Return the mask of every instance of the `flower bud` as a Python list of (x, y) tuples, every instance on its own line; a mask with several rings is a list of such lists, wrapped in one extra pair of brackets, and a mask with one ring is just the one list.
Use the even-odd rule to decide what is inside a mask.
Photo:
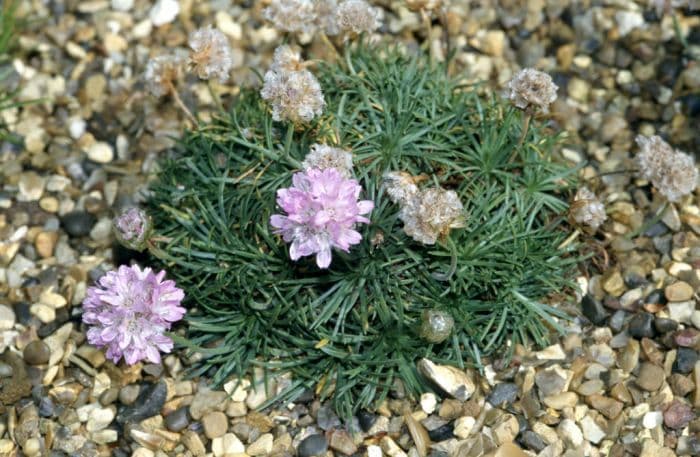
[(138, 208), (129, 208), (123, 212), (113, 220), (113, 231), (118, 241), (124, 246), (130, 249), (138, 251), (143, 251), (146, 247), (146, 243), (152, 231), (152, 223), (150, 217), (142, 210)]

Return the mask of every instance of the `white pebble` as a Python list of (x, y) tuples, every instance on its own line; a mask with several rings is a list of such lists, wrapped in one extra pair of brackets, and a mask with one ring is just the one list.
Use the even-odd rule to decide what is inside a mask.
[(113, 9), (117, 11), (128, 11), (133, 8), (134, 4), (134, 0), (112, 0), (111, 3), (112, 9)]
[(662, 412), (658, 411), (654, 411), (648, 412), (644, 415), (642, 422), (644, 428), (649, 429), (653, 429), (662, 424), (663, 422), (663, 416)]
[(437, 400), (436, 396), (432, 393), (428, 392), (421, 395), (420, 402), (422, 410), (427, 414), (431, 414), (435, 411), (437, 404)]
[(376, 445), (369, 445), (367, 448), (367, 457), (382, 457), (383, 455), (382, 451), (380, 447)]
[(71, 118), (69, 121), (69, 131), (71, 138), (78, 140), (85, 132), (86, 128), (86, 121), (80, 118)]
[(99, 163), (107, 163), (111, 162), (114, 156), (114, 152), (112, 147), (108, 143), (102, 142), (97, 142), (92, 145), (88, 148), (87, 154), (88, 158), (93, 161)]
[(150, 9), (149, 17), (154, 26), (161, 26), (173, 22), (179, 13), (180, 11), (180, 6), (178, 1), (174, 0), (158, 0), (154, 6)]

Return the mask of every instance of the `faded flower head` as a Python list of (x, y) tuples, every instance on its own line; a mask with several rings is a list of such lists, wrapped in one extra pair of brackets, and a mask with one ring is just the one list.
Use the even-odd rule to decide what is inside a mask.
[[(263, 14), (264, 18), (271, 22), (279, 29), (289, 32), (312, 32), (315, 27), (315, 23), (317, 16), (316, 5), (314, 0), (273, 0), (269, 6), (263, 10)], [(322, 1), (317, 3), (324, 3)]]
[(395, 203), (402, 205), (406, 204), (413, 199), (418, 192), (415, 177), (405, 172), (397, 171), (399, 172), (386, 172), (383, 176), (383, 186), (390, 199)]
[(569, 212), (570, 220), (579, 225), (586, 225), (595, 230), (600, 227), (607, 217), (604, 205), (596, 196), (595, 194), (586, 187), (581, 187), (577, 192), (571, 205)]
[(117, 239), (121, 244), (130, 249), (141, 251), (146, 247), (146, 243), (152, 230), (152, 222), (146, 212), (138, 208), (129, 208), (123, 212), (113, 220), (113, 231)]
[(178, 81), (182, 78), (183, 72), (183, 57), (177, 54), (171, 55), (163, 55), (154, 57), (148, 61), (143, 77), (147, 88), (152, 94), (158, 97), (167, 95), (174, 91)]
[(197, 29), (190, 34), (188, 43), (192, 51), (189, 57), (189, 64), (192, 70), (202, 79), (218, 78), (222, 82), (228, 80), (230, 72), (233, 66), (233, 57), (228, 38), (220, 31), (211, 27)]
[(370, 33), (373, 32), (381, 26), (379, 9), (373, 7), (364, 0), (345, 0), (337, 6), (335, 14), (338, 27), (340, 31), (351, 32), (357, 34), (364, 32)]
[(352, 154), (346, 150), (322, 144), (313, 144), (309, 152), (302, 163), (302, 167), (306, 170), (313, 169), (313, 168), (323, 170), (330, 168), (335, 168), (343, 177), (347, 178), (351, 176), (353, 164)]
[(645, 137), (639, 134), (635, 139), (641, 151), (636, 156), (639, 173), (642, 178), (649, 180), (656, 189), (671, 202), (677, 201), (682, 197), (694, 191), (697, 185), (698, 177), (698, 172), (693, 159), (690, 155), (674, 149), (659, 136)]
[(295, 50), (287, 45), (281, 45), (275, 49), (273, 60), (270, 70), (278, 73), (287, 72), (300, 71), (305, 68), (305, 64), (302, 60), (299, 51)]
[(271, 216), (270, 223), (275, 229), (276, 233), (282, 235), (285, 242), (290, 242), (290, 258), (295, 261), (304, 256), (315, 255), (318, 268), (328, 268), (331, 262), (331, 249), (335, 248), (348, 252), (351, 245), (359, 244), (363, 236), (353, 228), (358, 223), (370, 223), (369, 219), (363, 216), (371, 211), (375, 205), (369, 200), (357, 201), (362, 189), (356, 180), (344, 178), (339, 171), (333, 168), (323, 170), (313, 169), (294, 174), (292, 180), (292, 187), (277, 190), (277, 203), (286, 215), (276, 214)]
[(337, 0), (316, 1), (315, 9), (316, 15), (316, 27), (319, 29), (324, 31), (328, 36), (338, 35), (340, 32), (336, 17), (337, 4)]
[(87, 333), (88, 342), (99, 347), (107, 347), (106, 357), (117, 363), (122, 356), (129, 366), (143, 360), (159, 364), (161, 360), (160, 352), (169, 353), (173, 347), (173, 341), (163, 333), (171, 328), (172, 323), (180, 320), (185, 315), (185, 309), (180, 305), (185, 293), (176, 286), (173, 280), (164, 280), (165, 270), (155, 274), (149, 267), (142, 270), (135, 266), (121, 266), (115, 271), (108, 272), (100, 278), (96, 286), (88, 288), (83, 305), (83, 322), (91, 326)]
[(424, 244), (433, 245), (439, 238), (447, 236), (452, 228), (460, 228), (465, 226), (463, 207), (456, 192), (437, 187), (433, 187), (424, 190), (420, 190), (405, 202), (400, 204), (399, 218), (404, 222), (404, 231), (415, 240)]
[(509, 94), (509, 98), (517, 108), (524, 109), (538, 107), (544, 112), (548, 112), (549, 105), (556, 100), (558, 87), (549, 75), (543, 72), (531, 68), (527, 68), (520, 71), (508, 84)]
[(304, 66), (288, 47), (284, 46), (285, 49), (277, 49), (275, 53), (275, 59), (271, 68), (264, 76), (264, 83), (261, 93), (261, 97), (272, 105), (273, 113), (273, 119), (277, 121), (288, 120), (296, 123), (309, 121), (322, 113), (325, 103), (320, 85), (314, 75), (307, 70), (291, 71), (289, 67), (295, 65)]
[(700, 9), (700, 1), (696, 0), (649, 0), (648, 5), (654, 8), (658, 17), (671, 12), (674, 9), (688, 8), (692, 11)]

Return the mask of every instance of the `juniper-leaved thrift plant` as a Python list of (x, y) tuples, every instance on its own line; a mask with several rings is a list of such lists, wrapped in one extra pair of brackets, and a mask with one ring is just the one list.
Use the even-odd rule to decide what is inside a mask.
[(171, 280), (165, 280), (165, 270), (156, 274), (149, 268), (141, 269), (136, 266), (121, 266), (115, 271), (108, 272), (99, 279), (96, 286), (88, 288), (83, 304), (83, 322), (90, 327), (87, 333), (88, 342), (93, 345), (107, 348), (106, 357), (116, 363), (123, 357), (128, 366), (144, 360), (154, 363), (161, 363), (161, 352), (168, 353), (173, 349), (173, 340), (165, 334), (171, 327), (174, 322), (180, 321), (185, 314), (185, 310), (181, 305), (185, 293)]
[(232, 51), (227, 37), (220, 31), (212, 27), (207, 27), (195, 30), (189, 36), (188, 43), (192, 51), (191, 51), (188, 62), (191, 68), (199, 78), (207, 80), (212, 78), (216, 78), (223, 82), (229, 79), (229, 75), (234, 63)]
[(641, 177), (650, 181), (660, 194), (667, 198), (671, 202), (675, 202), (694, 191), (698, 182), (698, 171), (693, 157), (679, 150), (675, 150), (659, 136), (646, 137), (638, 134), (636, 140), (639, 150), (635, 158)]

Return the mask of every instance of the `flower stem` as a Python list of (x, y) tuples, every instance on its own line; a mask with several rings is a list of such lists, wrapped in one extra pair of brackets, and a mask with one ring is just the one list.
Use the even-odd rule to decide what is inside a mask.
[(530, 123), (532, 118), (532, 114), (529, 109), (525, 109), (525, 115), (523, 119), (523, 125), (520, 137), (517, 144), (514, 149), (509, 161), (510, 162), (514, 161), (520, 149), (524, 143), (526, 137), (529, 130)]
[(211, 81), (207, 81), (207, 85), (210, 95), (211, 95), (218, 110), (223, 112), (224, 110), (223, 105), (219, 96), (219, 95), (214, 89), (211, 83)]
[(321, 32), (320, 35), (322, 40), (331, 51), (336, 60), (342, 60), (342, 57), (340, 53), (335, 45), (329, 38), (325, 32)]
[(193, 127), (197, 125), (197, 120), (190, 110), (186, 106), (180, 97), (178, 92), (172, 82), (170, 82), (169, 85), (170, 92), (175, 102), (178, 106), (184, 113), (189, 120), (193, 123)]
[(447, 237), (446, 242), (447, 247), (450, 253), (450, 265), (447, 273), (438, 273), (436, 272), (432, 273), (433, 278), (439, 281), (447, 281), (453, 276), (456, 271), (457, 265), (457, 256), (456, 247), (453, 242), (451, 238)]
[(562, 250), (563, 249), (573, 242), (580, 234), (581, 233), (579, 229), (575, 229), (575, 231), (565, 240), (556, 248), (560, 250)]

